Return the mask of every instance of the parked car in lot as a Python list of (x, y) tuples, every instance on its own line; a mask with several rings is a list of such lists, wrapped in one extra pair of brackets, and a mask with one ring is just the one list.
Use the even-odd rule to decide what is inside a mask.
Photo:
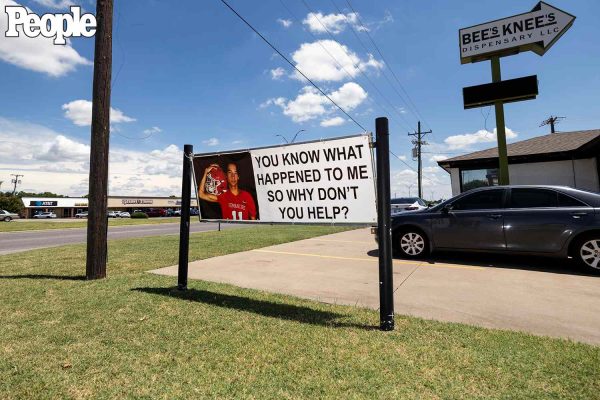
[(165, 209), (153, 208), (149, 208), (149, 209), (142, 211), (148, 215), (148, 217), (165, 217), (167, 214)]
[(75, 214), (75, 218), (87, 218), (88, 216), (88, 212), (86, 211), (82, 212), (80, 212)]
[(397, 198), (391, 199), (390, 203), (391, 207), (391, 212), (394, 213), (409, 211), (414, 211), (428, 208), (426, 202), (422, 199), (418, 197), (405, 197), (403, 198)]
[(431, 208), (392, 216), (392, 246), (397, 255), (407, 258), (420, 258), (435, 250), (450, 250), (524, 254), (567, 258), (572, 257), (585, 266), (600, 272), (600, 194), (565, 187), (551, 186), (497, 186), (474, 189), (457, 196)]
[(108, 218), (117, 218), (119, 213), (118, 211), (109, 211), (107, 214)]
[(130, 218), (131, 216), (129, 212), (124, 211), (120, 211), (116, 213), (119, 215), (116, 215), (120, 218)]
[(53, 218), (57, 218), (56, 214), (52, 212), (41, 212), (33, 216), (33, 218), (38, 219), (44, 219)]
[(20, 218), (19, 217), (19, 215), (15, 213), (12, 213), (5, 210), (0, 210), (0, 221), (10, 222), (11, 220)]

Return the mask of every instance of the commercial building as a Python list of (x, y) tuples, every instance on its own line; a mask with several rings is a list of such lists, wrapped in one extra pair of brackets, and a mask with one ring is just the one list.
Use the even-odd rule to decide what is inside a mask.
[[(529, 184), (562, 185), (596, 192), (600, 192), (600, 130), (579, 131), (555, 133), (509, 144), (507, 148), (509, 167), (510, 184)], [(440, 161), (437, 163), (451, 175), (452, 194), (455, 195), (476, 187), (498, 185), (498, 148), (491, 148)]]
[[(25, 208), (24, 214), (24, 218), (31, 218), (37, 213), (47, 211), (51, 211), (55, 213), (58, 218), (73, 218), (78, 213), (87, 211), (88, 207), (88, 198), (56, 197), (57, 198), (42, 197), (23, 197), (22, 201)], [(108, 196), (108, 209), (116, 211), (125, 211), (132, 212), (139, 209), (141, 210), (153, 208), (160, 208), (178, 210), (181, 208), (181, 199), (169, 197), (141, 197), (119, 196)], [(197, 203), (196, 199), (191, 199), (191, 207), (197, 207)]]

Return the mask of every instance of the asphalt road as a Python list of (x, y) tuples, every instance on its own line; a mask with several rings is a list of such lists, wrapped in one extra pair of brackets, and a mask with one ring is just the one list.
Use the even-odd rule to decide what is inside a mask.
[[(60, 246), (68, 244), (83, 243), (86, 241), (86, 234), (87, 228), (69, 228), (67, 229), (58, 229), (15, 232), (0, 232), (0, 255), (25, 251), (35, 249)], [(152, 236), (173, 235), (178, 235), (180, 227), (179, 222), (175, 223), (154, 224), (142, 225), (120, 226), (109, 227), (109, 231), (108, 236), (109, 240)], [(190, 233), (199, 232), (218, 230), (218, 223), (207, 223), (191, 222), (190, 229)], [(221, 224), (221, 229), (228, 229), (246, 226), (241, 224)]]

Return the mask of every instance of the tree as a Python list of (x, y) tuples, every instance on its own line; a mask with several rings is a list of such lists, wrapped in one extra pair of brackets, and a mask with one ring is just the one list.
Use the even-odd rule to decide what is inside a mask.
[(24, 207), (21, 200), (17, 195), (13, 195), (9, 192), (4, 193), (0, 192), (0, 209), (15, 213), (21, 214)]

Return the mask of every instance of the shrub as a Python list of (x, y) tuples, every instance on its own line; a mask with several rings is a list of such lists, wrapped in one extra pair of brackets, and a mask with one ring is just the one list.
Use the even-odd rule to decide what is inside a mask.
[(21, 200), (17, 195), (13, 195), (9, 192), (4, 193), (0, 192), (0, 208), (10, 212), (20, 214), (23, 210), (23, 204)]
[(148, 215), (146, 213), (142, 212), (134, 212), (131, 216), (132, 219), (135, 218), (141, 219), (148, 218)]

